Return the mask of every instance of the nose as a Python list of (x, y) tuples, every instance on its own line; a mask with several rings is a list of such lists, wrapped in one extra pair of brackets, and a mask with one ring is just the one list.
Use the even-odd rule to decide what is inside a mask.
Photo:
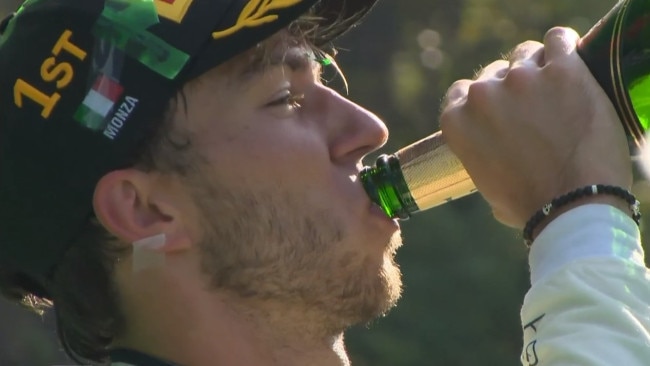
[(327, 86), (316, 84), (312, 90), (314, 94), (310, 103), (316, 116), (326, 135), (330, 153), (330, 159), (335, 162), (352, 162), (356, 164), (366, 155), (384, 145), (388, 138), (388, 130), (385, 124), (374, 114), (349, 100)]

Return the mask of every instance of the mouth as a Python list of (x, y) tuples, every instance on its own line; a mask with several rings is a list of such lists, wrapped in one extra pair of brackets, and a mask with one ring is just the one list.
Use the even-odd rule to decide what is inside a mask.
[(370, 214), (383, 222), (389, 224), (391, 227), (399, 229), (399, 224), (397, 219), (390, 218), (381, 207), (377, 204), (373, 202), (368, 198), (369, 206), (369, 210)]
[(371, 217), (375, 218), (379, 221), (384, 225), (389, 226), (394, 230), (399, 230), (399, 224), (397, 219), (394, 219), (388, 216), (384, 210), (378, 204), (373, 201), (372, 197), (370, 197), (360, 178), (361, 170), (355, 174), (350, 176), (351, 181), (355, 183), (360, 189), (362, 195), (367, 203), (367, 209)]
[(387, 219), (392, 220), (384, 211), (379, 205), (371, 201), (369, 203), (369, 211), (375, 215), (380, 216)]

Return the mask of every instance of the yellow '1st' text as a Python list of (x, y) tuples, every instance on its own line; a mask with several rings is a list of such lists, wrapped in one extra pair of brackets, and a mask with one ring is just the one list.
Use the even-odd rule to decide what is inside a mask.
[[(57, 90), (65, 89), (73, 79), (74, 75), (74, 70), (73, 65), (67, 62), (58, 62), (57, 58), (63, 51), (82, 61), (86, 58), (87, 53), (70, 41), (73, 34), (70, 30), (65, 30), (61, 35), (52, 49), (52, 56), (44, 60), (41, 66), (40, 75), (43, 81), (48, 82), (55, 83)], [(44, 119), (48, 119), (56, 105), (61, 100), (61, 96), (57, 91), (49, 95), (40, 90), (21, 78), (18, 78), (14, 86), (14, 101), (17, 107), (22, 108), (24, 98), (29, 99), (43, 107), (41, 115)]]

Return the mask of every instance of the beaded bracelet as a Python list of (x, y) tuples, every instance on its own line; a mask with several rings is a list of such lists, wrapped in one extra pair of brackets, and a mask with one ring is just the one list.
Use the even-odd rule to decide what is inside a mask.
[(532, 245), (533, 239), (532, 235), (535, 228), (553, 211), (567, 204), (577, 200), (583, 197), (597, 195), (601, 194), (617, 196), (625, 200), (630, 206), (633, 220), (639, 225), (641, 217), (640, 207), (640, 203), (633, 194), (621, 187), (598, 184), (583, 187), (556, 198), (549, 203), (545, 205), (532, 216), (526, 224), (523, 233), (524, 244), (529, 247)]

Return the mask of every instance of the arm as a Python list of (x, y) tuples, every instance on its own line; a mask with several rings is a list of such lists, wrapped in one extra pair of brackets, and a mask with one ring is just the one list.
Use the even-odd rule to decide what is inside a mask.
[[(629, 189), (632, 184), (631, 162), (624, 132), (615, 110), (576, 52), (579, 36), (568, 28), (555, 28), (547, 33), (543, 43), (525, 42), (514, 49), (507, 60), (498, 60), (484, 68), (474, 80), (459, 80), (449, 89), (440, 120), (442, 131), (450, 148), (459, 158), (498, 220), (507, 225), (521, 230), (534, 212), (553, 199), (581, 187), (597, 184), (611, 185)], [(524, 334), (524, 365), (650, 365), (650, 277), (644, 265), (638, 230), (630, 217), (628, 204), (617, 196), (597, 195), (582, 198), (554, 213), (538, 226), (530, 255), (532, 287), (525, 299), (522, 315)]]
[(536, 240), (530, 252), (531, 278), (532, 286), (525, 299), (521, 314), (524, 333), (524, 348), (521, 356), (523, 365), (624, 365), (628, 366), (647, 365), (650, 357), (650, 274), (643, 263), (644, 255), (637, 226), (626, 214), (608, 205), (585, 205), (569, 211), (549, 224)]

